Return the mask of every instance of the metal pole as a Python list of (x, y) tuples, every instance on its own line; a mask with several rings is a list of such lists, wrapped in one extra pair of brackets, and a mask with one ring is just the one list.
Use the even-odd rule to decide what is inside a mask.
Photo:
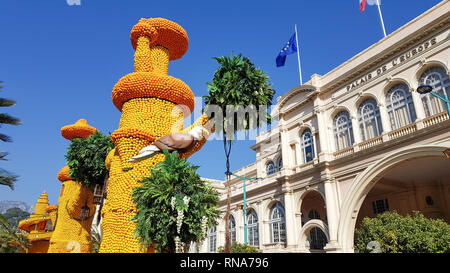
[(384, 37), (388, 36), (386, 34), (385, 26), (384, 25), (384, 21), (382, 16), (380, 4), (379, 0), (377, 0), (377, 4), (380, 17), (381, 22), (384, 35)]
[(243, 177), (232, 173), (229, 173), (232, 175), (239, 178), (243, 179), (243, 203), (244, 201), (243, 207), (244, 213), (243, 211), (244, 221), (244, 243), (247, 244), (247, 230), (246, 213), (246, 207), (247, 209), (246, 202), (246, 180), (258, 180), (263, 178), (261, 178), (255, 177), (257, 178), (246, 178), (245, 175)]
[(299, 48), (298, 39), (297, 28), (297, 24), (295, 24), (295, 29), (296, 39), (297, 51), (298, 59), (299, 71), (300, 81), (300, 85), (303, 85), (302, 80), (301, 65), (300, 61)]
[(445, 99), (444, 97), (442, 97), (433, 91), (431, 91), (430, 94), (442, 100), (446, 103), (447, 107), (447, 111), (450, 118), (450, 101), (447, 97), (446, 92), (444, 92)]
[(244, 202), (243, 206), (244, 224), (244, 244), (247, 244), (247, 229), (246, 212), (246, 178), (244, 174), (243, 185), (243, 202)]

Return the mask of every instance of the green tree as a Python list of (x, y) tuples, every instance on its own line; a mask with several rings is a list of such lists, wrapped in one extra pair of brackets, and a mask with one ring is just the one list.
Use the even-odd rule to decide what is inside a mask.
[[(8, 186), (12, 189), (14, 189), (14, 183), (18, 177), (12, 174), (5, 170), (0, 168), (0, 185), (4, 185)], [(11, 116), (5, 113), (0, 113), (0, 126), (4, 124), (13, 125), (18, 125), (22, 122), (17, 118)], [(16, 102), (10, 99), (0, 98), (0, 107), (8, 107), (12, 106), (16, 104)], [(12, 138), (4, 134), (0, 133), (0, 140), (4, 142), (11, 142)], [(5, 157), (9, 154), (5, 152), (0, 152), (0, 160), (7, 160)], [(3, 87), (0, 80), (0, 91)]]
[[(213, 105), (217, 106), (221, 109), (222, 113), (214, 113), (216, 119), (211, 115), (216, 133), (222, 133), (226, 162), (227, 198), (227, 207), (225, 219), (226, 236), (225, 249), (226, 254), (230, 252), (230, 238), (228, 222), (230, 215), (230, 206), (231, 200), (229, 179), (230, 181), (230, 160), (231, 148), (235, 138), (236, 132), (243, 129), (247, 133), (249, 129), (255, 129), (260, 128), (263, 124), (271, 122), (271, 117), (267, 112), (267, 108), (272, 105), (271, 101), (275, 92), (269, 82), (269, 78), (267, 74), (254, 66), (250, 59), (241, 55), (233, 56), (231, 53), (230, 57), (214, 57), (220, 66), (215, 72), (213, 81), (208, 83), (209, 94), (203, 97), (206, 105), (205, 112), (209, 111), (208, 107)], [(238, 106), (247, 107), (247, 109), (253, 109), (256, 114), (265, 109), (265, 115), (259, 115), (253, 116), (245, 112), (244, 118), (239, 119), (238, 114), (227, 111), (229, 106), (234, 107)], [(224, 117), (220, 120), (218, 116)]]
[(191, 242), (199, 242), (205, 238), (206, 230), (216, 224), (219, 213), (217, 208), (219, 199), (217, 191), (199, 177), (196, 171), (199, 166), (194, 166), (183, 158), (179, 158), (176, 151), (170, 153), (164, 149), (166, 159), (152, 167), (150, 177), (144, 178), (141, 185), (133, 190), (133, 199), (136, 204), (137, 212), (133, 220), (137, 221), (135, 236), (140, 242), (144, 249), (155, 244), (157, 252), (177, 252), (177, 237), (186, 249)]
[(450, 225), (440, 219), (429, 219), (419, 212), (415, 211), (412, 216), (408, 214), (406, 217), (399, 215), (396, 211), (382, 213), (374, 218), (365, 217), (360, 226), (355, 232), (356, 237), (355, 244), (355, 252), (364, 253), (374, 251), (366, 246), (371, 242), (376, 242), (380, 247), (379, 251), (382, 253), (450, 253)]
[(13, 228), (17, 228), (20, 221), (28, 217), (29, 217), (30, 213), (22, 210), (19, 208), (10, 208), (2, 215), (4, 218), (9, 224), (9, 226)]
[[(258, 248), (245, 244), (235, 242), (231, 245), (230, 252), (231, 253), (260, 253), (262, 252), (258, 250)], [(224, 253), (224, 247), (222, 246), (220, 246), (217, 251), (219, 253)]]
[(9, 224), (4, 217), (0, 215), (0, 253), (23, 253), (26, 249), (30, 247), (30, 244), (28, 240), (20, 230), (9, 227)]
[(114, 147), (114, 145), (109, 137), (98, 132), (86, 138), (73, 138), (70, 146), (69, 146), (65, 157), (66, 157), (68, 164), (70, 168), (69, 173), (70, 177), (79, 182), (83, 185), (93, 190), (96, 184), (103, 185), (105, 178), (108, 174), (105, 164), (105, 160), (108, 154)]

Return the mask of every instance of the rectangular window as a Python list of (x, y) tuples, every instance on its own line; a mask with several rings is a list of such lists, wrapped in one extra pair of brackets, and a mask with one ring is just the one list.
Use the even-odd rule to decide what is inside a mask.
[(372, 202), (372, 205), (374, 214), (380, 214), (384, 212), (389, 210), (388, 200), (387, 199), (377, 200)]

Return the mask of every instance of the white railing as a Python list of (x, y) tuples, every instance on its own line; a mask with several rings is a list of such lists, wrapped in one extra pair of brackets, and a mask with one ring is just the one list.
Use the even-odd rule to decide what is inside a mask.
[(424, 119), (423, 118), (423, 122), (424, 128), (434, 125), (449, 119), (448, 113), (446, 112), (442, 112)]
[(344, 149), (333, 153), (334, 159), (336, 159), (350, 155), (354, 153), (354, 147), (349, 147)]
[[(426, 118), (418, 122), (413, 123), (387, 133), (387, 138), (383, 140), (383, 135), (370, 139), (357, 145), (340, 150), (333, 153), (333, 158), (336, 159), (348, 156), (358, 151), (370, 148), (378, 145), (384, 143), (382, 142), (393, 140), (407, 135), (413, 133), (417, 131), (421, 128), (426, 128), (438, 124), (447, 120), (449, 120), (449, 116), (447, 112), (442, 112), (435, 115)], [(418, 125), (418, 123), (423, 124), (423, 127)]]
[(383, 142), (382, 137), (383, 136), (379, 136), (361, 143), (358, 146), (360, 151), (361, 150), (366, 149), (377, 145), (382, 143)]
[(400, 128), (388, 133), (389, 140), (397, 139), (398, 138), (415, 132), (416, 131), (417, 131), (416, 123), (414, 123)]

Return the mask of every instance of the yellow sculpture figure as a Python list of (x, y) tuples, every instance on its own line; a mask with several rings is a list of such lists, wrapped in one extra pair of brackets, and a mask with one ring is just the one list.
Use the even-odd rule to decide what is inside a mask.
[[(204, 114), (188, 128), (183, 131), (183, 124), (184, 114), (189, 114), (193, 111), (195, 100), (193, 93), (185, 83), (178, 79), (168, 75), (168, 61), (181, 58), (188, 49), (188, 39), (187, 34), (183, 28), (174, 22), (161, 18), (140, 19), (138, 24), (134, 26), (131, 32), (131, 42), (135, 50), (134, 61), (135, 72), (122, 77), (113, 88), (112, 98), (115, 105), (122, 113), (119, 128), (110, 136), (116, 147), (108, 155), (107, 160), (110, 165), (109, 181), (107, 189), (107, 197), (102, 212), (103, 219), (102, 223), (103, 235), (100, 252), (132, 252), (153, 251), (140, 248), (138, 240), (134, 235), (136, 223), (131, 220), (136, 215), (136, 208), (132, 198), (132, 190), (139, 185), (142, 178), (150, 176), (150, 167), (166, 159), (163, 153), (157, 153), (150, 157), (134, 162), (129, 161), (131, 157), (138, 155), (141, 149), (150, 145), (158, 138), (176, 132), (187, 132), (196, 126), (205, 126), (208, 120)], [(207, 131), (195, 145), (193, 149), (182, 155), (185, 159), (202, 147), (210, 133)]]
[[(91, 226), (96, 207), (93, 203), (93, 192), (72, 179), (69, 175), (70, 166), (64, 166), (58, 174), (58, 178), (62, 183), (61, 191), (58, 203), (59, 203), (57, 224), (50, 240), (50, 246), (48, 250), (49, 253), (90, 253), (92, 249), (91, 234)], [(88, 125), (86, 120), (82, 119), (73, 125), (66, 126), (61, 129), (62, 136), (70, 140), (77, 137), (85, 138), (97, 131), (94, 127)]]
[(20, 221), (18, 227), (22, 230), (28, 232), (27, 236), (28, 240), (31, 244), (31, 247), (27, 251), (27, 253), (47, 253), (49, 246), (49, 241), (52, 235), (53, 230), (52, 228), (55, 223), (56, 213), (55, 206), (49, 206), (47, 192), (46, 194), (45, 190), (38, 200), (35, 206), (35, 213), (31, 214), (27, 219)]

